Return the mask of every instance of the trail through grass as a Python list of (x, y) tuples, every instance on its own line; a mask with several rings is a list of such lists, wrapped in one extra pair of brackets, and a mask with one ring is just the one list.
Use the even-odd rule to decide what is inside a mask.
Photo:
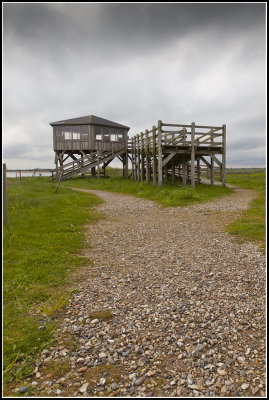
[(63, 187), (73, 187), (89, 189), (93, 189), (116, 192), (128, 194), (155, 201), (161, 204), (165, 207), (172, 206), (184, 206), (195, 203), (207, 202), (223, 195), (233, 193), (232, 189), (202, 184), (192, 188), (189, 184), (185, 189), (178, 183), (174, 186), (170, 183), (167, 184), (160, 188), (153, 186), (153, 183), (149, 184), (127, 180), (121, 177), (114, 176), (110, 178), (101, 178), (99, 181), (97, 178), (87, 177), (86, 178), (76, 177), (62, 183)]

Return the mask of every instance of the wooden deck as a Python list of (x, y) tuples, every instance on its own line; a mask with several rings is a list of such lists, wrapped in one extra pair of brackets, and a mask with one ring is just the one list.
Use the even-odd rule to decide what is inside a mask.
[[(226, 125), (218, 126), (204, 126), (193, 123), (189, 125), (164, 123), (159, 120), (157, 127), (152, 125), (152, 129), (141, 133), (130, 139), (128, 143), (128, 150), (132, 164), (132, 179), (149, 183), (152, 179), (154, 185), (157, 185), (162, 186), (163, 181), (167, 182), (168, 176), (172, 176), (172, 182), (175, 182), (176, 178), (181, 179), (184, 187), (189, 180), (193, 188), (195, 186), (195, 182), (200, 183), (200, 177), (202, 169), (206, 168), (210, 175), (211, 183), (214, 184), (214, 173), (215, 169), (214, 164), (216, 164), (220, 171), (222, 186), (225, 186), (226, 143)], [(221, 155), (221, 160), (216, 156)]]

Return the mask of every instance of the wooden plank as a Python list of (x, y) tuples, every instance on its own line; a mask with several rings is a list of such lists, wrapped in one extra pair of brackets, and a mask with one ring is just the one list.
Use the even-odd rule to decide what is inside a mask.
[(162, 165), (163, 167), (167, 165), (166, 164), (174, 157), (174, 155), (178, 152), (174, 151), (172, 152), (162, 161)]
[(197, 162), (197, 183), (200, 184), (201, 174), (200, 163), (200, 159), (198, 159)]
[(135, 178), (136, 182), (138, 178), (137, 163), (137, 145), (136, 141), (137, 141), (136, 137), (134, 137), (134, 161), (135, 165), (134, 166)]
[(222, 159), (221, 176), (222, 182), (222, 186), (225, 187), (226, 175), (226, 126), (224, 123), (223, 128), (223, 146)]
[(162, 122), (160, 119), (158, 122), (158, 186), (161, 187), (162, 185)]
[(195, 124), (196, 123), (192, 122), (191, 131), (191, 187), (194, 188), (195, 186), (195, 146), (194, 148), (195, 140)]
[(134, 140), (132, 137), (131, 142), (131, 157), (132, 169), (132, 173), (131, 175), (132, 177), (133, 182), (135, 178), (135, 172), (134, 167), (135, 169), (134, 156)]
[(172, 162), (172, 172), (171, 170), (172, 176), (172, 183), (174, 186), (175, 182), (175, 161), (173, 157)]
[(205, 163), (208, 168), (211, 168), (211, 166), (209, 162), (202, 156), (199, 158)]
[(184, 156), (182, 164), (182, 183), (183, 187), (186, 187), (186, 174), (187, 176), (186, 171), (187, 173), (186, 168), (186, 160)]
[(162, 123), (162, 126), (180, 127), (184, 128), (188, 127), (191, 128), (191, 125), (181, 124), (174, 124), (166, 123)]
[(213, 153), (210, 153), (211, 159), (212, 157), (214, 161), (220, 166), (221, 166), (221, 162), (217, 159)]
[(138, 181), (140, 181), (141, 177), (141, 155), (140, 140), (139, 135), (137, 135), (137, 141), (138, 157)]
[(100, 151), (98, 148), (97, 153), (97, 176), (99, 180), (100, 178)]
[(125, 166), (124, 171), (124, 175), (125, 179), (128, 179), (128, 147), (127, 138), (126, 136), (125, 147), (125, 157), (124, 162), (125, 160), (124, 168)]
[(144, 135), (142, 131), (140, 135), (141, 152), (141, 182), (143, 182), (144, 178), (144, 166), (145, 162), (144, 149), (144, 141), (143, 137)]
[(156, 126), (154, 126), (152, 127), (153, 135), (153, 185), (156, 186), (157, 186), (157, 167), (156, 150)]
[(167, 184), (168, 182), (168, 174), (167, 163), (164, 167), (164, 183)]
[(149, 145), (149, 136), (147, 128), (145, 131), (146, 141), (146, 146), (145, 150), (146, 154), (146, 183), (149, 184), (150, 180), (150, 162)]

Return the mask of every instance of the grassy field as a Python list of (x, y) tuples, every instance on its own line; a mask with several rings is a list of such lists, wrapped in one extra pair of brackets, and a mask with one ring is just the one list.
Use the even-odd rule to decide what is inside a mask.
[[(29, 362), (31, 356), (37, 353), (49, 342), (53, 339), (56, 321), (50, 320), (42, 321), (43, 317), (53, 315), (68, 299), (70, 295), (70, 277), (75, 270), (85, 264), (85, 259), (78, 255), (84, 244), (83, 226), (95, 221), (99, 217), (93, 209), (94, 205), (102, 202), (96, 196), (73, 191), (63, 188), (56, 194), (54, 184), (48, 182), (48, 178), (23, 178), (21, 185), (16, 179), (7, 179), (8, 191), (8, 226), (4, 227), (3, 252), (4, 267), (3, 272), (3, 323), (3, 360), (4, 382), (9, 382), (15, 379), (19, 379), (28, 374), (31, 370)], [(45, 329), (38, 329), (43, 325)]]
[(256, 190), (258, 197), (251, 204), (248, 210), (244, 213), (243, 217), (237, 220), (228, 226), (227, 231), (231, 234), (243, 239), (261, 242), (263, 248), (265, 247), (266, 225), (266, 213), (265, 208), (266, 204), (265, 187), (265, 173), (243, 173), (238, 174), (232, 173), (227, 175), (226, 179), (227, 183), (246, 189)]
[(62, 183), (63, 187), (74, 187), (92, 189), (98, 189), (108, 191), (118, 192), (136, 196), (155, 201), (166, 207), (171, 206), (184, 206), (195, 203), (206, 202), (227, 194), (232, 193), (232, 189), (202, 184), (192, 188), (189, 184), (185, 189), (178, 183), (174, 186), (169, 183), (160, 188), (156, 187), (151, 184), (142, 183), (129, 180), (128, 181), (120, 176), (114, 175), (114, 170), (109, 178), (102, 178), (99, 180), (96, 178), (88, 177), (76, 177)]
[[(178, 184), (174, 186), (167, 184), (160, 189), (154, 186), (125, 180), (121, 176), (122, 170), (108, 170), (111, 178), (74, 178), (61, 184), (57, 194), (55, 193), (56, 183), (48, 182), (49, 177), (31, 178), (23, 178), (21, 183), (15, 179), (8, 179), (8, 225), (3, 230), (4, 237), (3, 242), (3, 296), (4, 304), (3, 329), (3, 356), (4, 383), (19, 381), (32, 372), (31, 363), (32, 357), (53, 341), (53, 334), (57, 325), (57, 318), (52, 318), (55, 314), (68, 300), (71, 294), (70, 287), (76, 269), (90, 262), (79, 255), (85, 244), (84, 237), (84, 225), (95, 222), (100, 217), (93, 208), (102, 200), (88, 193), (71, 191), (68, 186), (111, 191), (124, 193), (156, 201), (165, 207), (204, 202), (226, 194), (233, 193), (232, 189), (206, 185), (200, 185), (195, 188), (188, 187), (184, 189)], [(227, 173), (227, 183), (257, 191), (258, 196), (244, 216), (228, 227), (228, 232), (236, 236), (265, 243), (265, 173), (253, 174), (245, 174)]]

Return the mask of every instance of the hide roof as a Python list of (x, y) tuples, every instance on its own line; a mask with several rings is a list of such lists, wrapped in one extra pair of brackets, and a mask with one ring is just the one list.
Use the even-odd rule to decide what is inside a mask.
[(109, 120), (105, 119), (92, 115), (88, 115), (86, 116), (64, 120), (53, 122), (50, 123), (51, 126), (72, 125), (96, 125), (113, 127), (117, 128), (130, 129), (129, 127), (119, 124)]

